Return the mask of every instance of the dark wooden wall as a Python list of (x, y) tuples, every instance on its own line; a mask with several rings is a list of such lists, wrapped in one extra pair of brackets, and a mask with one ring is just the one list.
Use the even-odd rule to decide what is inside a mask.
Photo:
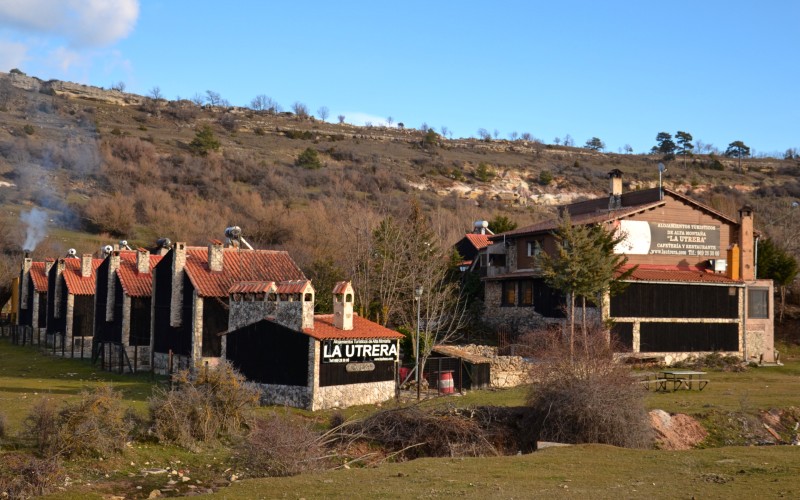
[(738, 324), (732, 323), (719, 324), (695, 323), (641, 323), (640, 328), (640, 352), (686, 352), (709, 351), (739, 351), (739, 339)]
[(297, 386), (308, 386), (309, 344), (312, 340), (307, 336), (266, 319), (230, 332), (226, 337), (226, 358), (248, 379), (258, 383)]
[(203, 312), (202, 355), (205, 357), (217, 357), (221, 356), (221, 339), (219, 334), (227, 331), (228, 327), (229, 311), (228, 309), (227, 298), (223, 299), (215, 297), (205, 297), (203, 300)]
[(723, 286), (709, 286), (697, 285), (632, 283), (619, 294), (611, 297), (610, 306), (610, 317), (673, 318), (738, 318), (738, 288)]
[(185, 355), (191, 355), (191, 313), (192, 291), (191, 284), (184, 272), (184, 302), (182, 312), (182, 324), (178, 327), (170, 327), (170, 308), (172, 293), (172, 263), (174, 256), (174, 250), (170, 250), (153, 269), (155, 276), (155, 289), (153, 294), (155, 322), (154, 327), (154, 352), (167, 353), (171, 350), (174, 354)]

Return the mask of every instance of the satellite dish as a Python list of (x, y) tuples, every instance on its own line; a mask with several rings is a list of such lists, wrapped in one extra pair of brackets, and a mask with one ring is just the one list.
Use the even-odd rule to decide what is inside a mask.
[(666, 168), (664, 164), (660, 162), (658, 164), (658, 168), (659, 172), (663, 172), (666, 171)]

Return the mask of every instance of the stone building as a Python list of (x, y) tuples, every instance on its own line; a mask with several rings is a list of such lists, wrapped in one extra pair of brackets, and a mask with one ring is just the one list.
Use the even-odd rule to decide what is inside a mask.
[[(602, 310), (594, 310), (598, 317), (613, 321), (612, 333), (624, 350), (637, 356), (645, 352), (673, 362), (691, 355), (720, 352), (738, 355), (747, 360), (773, 361), (773, 285), (771, 280), (756, 280), (755, 257), (756, 238), (754, 234), (752, 208), (742, 207), (738, 220), (669, 189), (651, 189), (622, 193), (622, 171), (610, 171), (611, 188), (609, 196), (566, 205), (560, 208), (569, 212), (573, 224), (599, 225), (626, 238), (614, 251), (629, 257), (628, 266), (638, 266), (626, 280), (628, 286), (620, 294), (604, 298)], [(487, 247), (481, 256), (485, 261), (485, 320), (498, 326), (506, 325), (520, 331), (563, 320), (564, 298), (546, 285), (535, 262), (538, 252), (552, 252), (555, 247), (554, 233), (558, 220), (548, 221), (489, 237), (493, 244)]]
[(46, 333), (47, 309), (48, 274), (54, 261), (49, 259), (43, 262), (34, 262), (27, 255), (23, 260), (19, 281), (19, 301), (17, 321), (18, 326), (31, 326), (31, 336), (30, 341), (38, 344)]
[(93, 258), (92, 254), (84, 254), (80, 257), (59, 258), (51, 267), (48, 274), (47, 315), (46, 328), (48, 345), (58, 354), (69, 357), (91, 358), (92, 349), (95, 284), (96, 286), (95, 271), (103, 260)]
[(94, 339), (97, 348), (96, 353), (103, 361), (103, 366), (113, 370), (130, 371), (150, 370), (150, 344), (152, 279), (151, 269), (161, 260), (161, 255), (151, 255), (148, 250), (140, 248), (136, 250), (114, 250), (109, 253), (97, 269), (97, 275), (94, 313)]
[(263, 403), (285, 405), (313, 410), (378, 403), (394, 397), (400, 334), (353, 314), (354, 293), (350, 282), (338, 282), (333, 290), (334, 314), (314, 315), (314, 291), (309, 282), (280, 283), (252, 282), (235, 284), (230, 290), (230, 329), (225, 335), (225, 357), (249, 379), (259, 384), (263, 391)]
[(153, 288), (151, 316), (151, 354), (154, 372), (164, 374), (181, 367), (192, 367), (197, 363), (216, 363), (222, 355), (222, 341), (219, 334), (227, 331), (229, 324), (229, 291), (233, 284), (246, 281), (278, 282), (293, 281), (306, 281), (306, 277), (286, 251), (254, 250), (231, 246), (225, 247), (219, 240), (214, 240), (206, 247), (188, 247), (182, 242), (175, 243), (172, 247), (153, 268)]

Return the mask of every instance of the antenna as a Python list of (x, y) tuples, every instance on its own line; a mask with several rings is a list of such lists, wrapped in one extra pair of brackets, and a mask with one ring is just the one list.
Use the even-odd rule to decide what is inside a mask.
[(659, 190), (659, 200), (663, 200), (663, 198), (662, 174), (666, 171), (666, 167), (663, 163), (659, 162), (658, 164), (659, 178), (659, 182), (658, 186)]

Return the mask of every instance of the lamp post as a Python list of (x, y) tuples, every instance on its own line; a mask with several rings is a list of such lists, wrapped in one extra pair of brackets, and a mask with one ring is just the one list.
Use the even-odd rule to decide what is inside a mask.
[(420, 373), (419, 354), (420, 321), (421, 299), (423, 292), (423, 287), (420, 285), (416, 285), (414, 292), (414, 296), (417, 303), (417, 319), (414, 352), (415, 350), (415, 366), (416, 378), (417, 400), (420, 400), (420, 393), (421, 389), (420, 385), (421, 379)]

